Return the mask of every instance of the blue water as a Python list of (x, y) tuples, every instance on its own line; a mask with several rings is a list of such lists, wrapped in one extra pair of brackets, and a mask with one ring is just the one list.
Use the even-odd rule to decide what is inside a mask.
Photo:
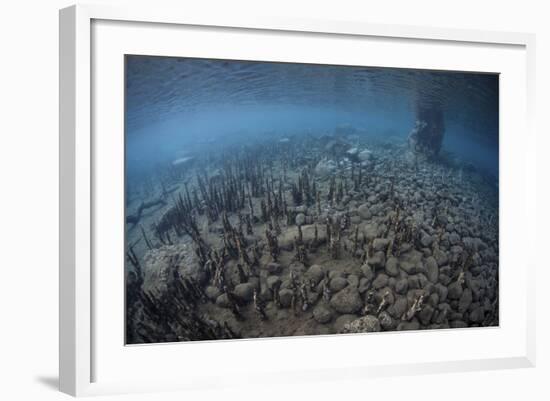
[(446, 128), (442, 151), (472, 164), (481, 171), (498, 177), (498, 76), (489, 74), (336, 66), (137, 56), (126, 56), (126, 134), (127, 170), (130, 175), (173, 160), (183, 151), (206, 145), (214, 147), (229, 142), (246, 142), (271, 137), (281, 137), (303, 133), (315, 135), (329, 134), (343, 124), (358, 129), (365, 137), (382, 139), (395, 138), (405, 141), (415, 122), (415, 111), (418, 104), (434, 104), (442, 109)]

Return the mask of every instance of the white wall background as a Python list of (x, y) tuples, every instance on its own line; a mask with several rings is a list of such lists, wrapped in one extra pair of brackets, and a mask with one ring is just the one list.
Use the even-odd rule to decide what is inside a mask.
[[(58, 242), (57, 238), (58, 202), (58, 9), (73, 4), (64, 0), (5, 0), (1, 3), (0, 38), (0, 371), (0, 400), (54, 400), (68, 398), (57, 392), (57, 340)], [(549, 202), (548, 177), (549, 165), (548, 112), (550, 105), (549, 85), (550, 59), (550, 27), (545, 2), (528, 0), (508, 2), (489, 0), (432, 1), (428, 0), (362, 1), (342, 0), (326, 2), (303, 0), (251, 1), (158, 0), (149, 2), (161, 7), (178, 5), (193, 10), (208, 10), (213, 13), (289, 16), (446, 27), (532, 32), (537, 34), (537, 121), (539, 156), (538, 232), (524, 234), (540, 245), (537, 277), (537, 314), (538, 364), (532, 369), (365, 380), (361, 382), (344, 381), (304, 386), (256, 388), (251, 384), (248, 392), (243, 390), (190, 395), (174, 393), (116, 397), (130, 400), (207, 399), (241, 400), (252, 399), (272, 400), (309, 399), (443, 399), (448, 400), (483, 399), (549, 399), (550, 357), (548, 342), (550, 335), (549, 301), (550, 267), (544, 250), (548, 245)], [(98, 0), (94, 2), (114, 4), (149, 3), (140, 0)]]

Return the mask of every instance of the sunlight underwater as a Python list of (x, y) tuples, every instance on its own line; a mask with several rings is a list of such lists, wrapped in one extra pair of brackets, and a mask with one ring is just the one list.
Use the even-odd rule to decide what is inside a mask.
[(131, 344), (177, 341), (493, 326), (499, 323), (498, 286), (498, 75), (472, 73), (137, 56), (126, 56), (126, 341)]

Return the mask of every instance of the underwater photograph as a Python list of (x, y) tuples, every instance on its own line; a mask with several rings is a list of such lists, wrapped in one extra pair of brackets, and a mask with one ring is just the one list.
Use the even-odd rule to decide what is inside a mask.
[(411, 330), (459, 329), (499, 326), (499, 74), (376, 67), (125, 55), (125, 344), (365, 333)]

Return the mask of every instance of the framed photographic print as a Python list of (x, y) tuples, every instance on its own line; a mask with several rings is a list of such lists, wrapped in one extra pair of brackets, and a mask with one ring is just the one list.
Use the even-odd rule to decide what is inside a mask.
[(530, 129), (534, 80), (532, 35), (286, 19), (227, 20), (144, 9), (116, 9), (94, 6), (76, 6), (60, 11), (61, 252), (60, 273), (60, 390), (75, 395), (230, 386), (243, 374), (257, 382), (325, 379), (530, 366), (534, 365), (533, 264), (530, 241), (524, 235), (534, 223), (534, 135)]

